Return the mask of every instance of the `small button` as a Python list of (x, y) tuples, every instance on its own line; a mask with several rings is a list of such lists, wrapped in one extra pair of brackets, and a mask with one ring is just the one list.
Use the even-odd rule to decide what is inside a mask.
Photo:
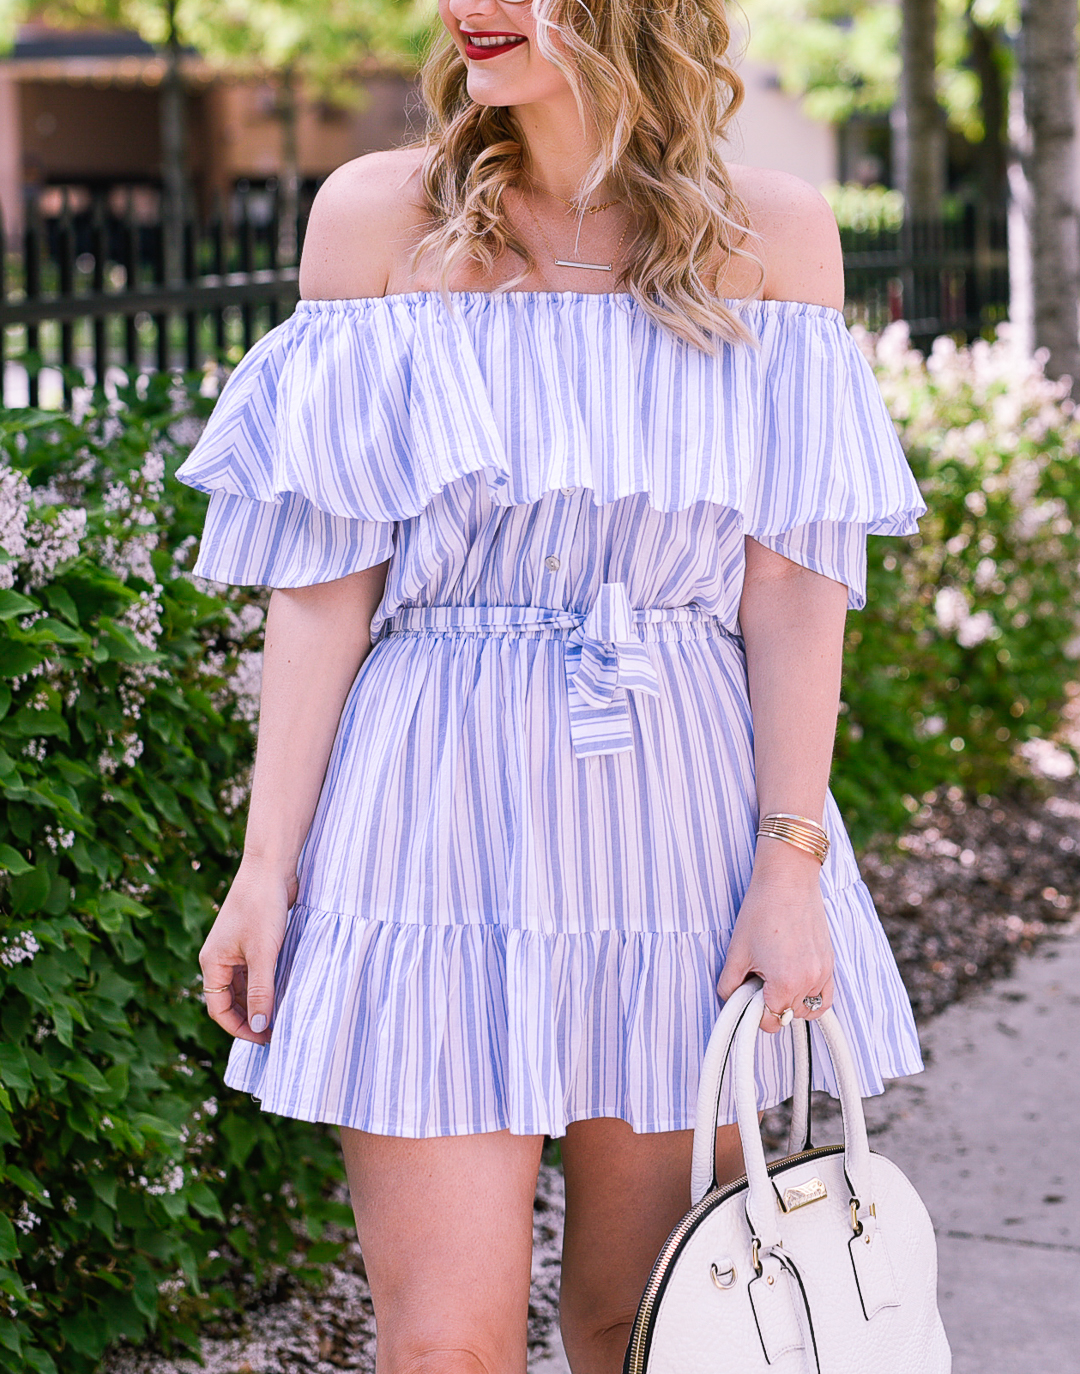
[(573, 495), (576, 489), (573, 487), (567, 487), (565, 486), (560, 488), (561, 492), (564, 496), (568, 496)]
[(545, 565), (548, 570), (552, 572), (558, 571), (561, 565), (560, 560), (556, 555), (550, 555), (545, 560)]

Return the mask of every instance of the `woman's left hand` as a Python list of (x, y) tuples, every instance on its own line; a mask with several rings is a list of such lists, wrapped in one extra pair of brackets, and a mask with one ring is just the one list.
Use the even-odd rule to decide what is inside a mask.
[[(778, 848), (784, 842), (764, 837), (759, 843), (753, 874), (734, 928), (718, 987), (719, 996), (726, 1001), (751, 973), (763, 978), (766, 1010), (760, 1026), (773, 1034), (781, 1028), (779, 1014), (790, 1007), (796, 1017), (814, 1019), (831, 1006), (833, 995), (833, 951), (820, 884), (820, 867), (817, 860), (786, 845), (789, 854)], [(821, 996), (821, 1005), (808, 1009), (803, 998)]]

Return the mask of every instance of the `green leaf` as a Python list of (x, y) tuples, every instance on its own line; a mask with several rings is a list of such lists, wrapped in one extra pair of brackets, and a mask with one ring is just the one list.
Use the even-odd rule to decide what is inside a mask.
[(30, 614), (39, 610), (39, 604), (34, 600), (12, 590), (0, 590), (0, 621), (8, 620), (17, 616)]
[(7, 844), (0, 842), (0, 868), (15, 876), (20, 876), (31, 871), (33, 866), (16, 850)]
[(12, 1163), (0, 1166), (0, 1174), (13, 1183), (25, 1193), (39, 1202), (47, 1202), (46, 1192), (38, 1180), (31, 1175)]
[(175, 791), (154, 777), (146, 775), (142, 780), (147, 793), (162, 816), (173, 825), (182, 830), (186, 829), (187, 821)]
[(0, 1078), (7, 1087), (31, 1091), (34, 1085), (24, 1048), (0, 1040)]
[(205, 1183), (197, 1182), (185, 1190), (190, 1205), (201, 1215), (224, 1223), (225, 1219), (218, 1197)]
[(34, 647), (8, 639), (0, 639), (0, 676), (7, 677), (23, 676), (31, 672), (44, 658), (44, 654)]
[(28, 1348), (24, 1357), (31, 1368), (39, 1374), (58, 1374), (57, 1368), (52, 1358), (47, 1351), (39, 1348)]
[(95, 1172), (89, 1175), (90, 1186), (98, 1198), (111, 1210), (115, 1210), (118, 1180), (114, 1174)]
[(19, 1252), (18, 1241), (13, 1225), (6, 1215), (0, 1212), (0, 1261), (17, 1259)]
[(39, 911), (48, 897), (51, 884), (51, 874), (47, 863), (41, 863), (11, 878), (10, 885), (13, 912), (17, 915), (24, 915)]
[(44, 595), (50, 607), (75, 625), (79, 625), (79, 618), (78, 609), (72, 597), (64, 587), (53, 583), (44, 589)]

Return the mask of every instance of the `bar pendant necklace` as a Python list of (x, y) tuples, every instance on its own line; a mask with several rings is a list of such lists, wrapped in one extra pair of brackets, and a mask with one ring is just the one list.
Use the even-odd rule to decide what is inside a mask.
[[(526, 202), (530, 214), (552, 256), (555, 265), (586, 270), (611, 272), (624, 242), (629, 225), (629, 218), (614, 252), (612, 262), (605, 264), (558, 258), (552, 245), (530, 204)], [(577, 253), (581, 230), (586, 207), (579, 213), (574, 252)]]

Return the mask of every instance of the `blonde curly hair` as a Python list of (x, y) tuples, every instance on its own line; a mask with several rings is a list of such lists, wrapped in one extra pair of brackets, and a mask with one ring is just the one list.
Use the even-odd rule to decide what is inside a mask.
[[(582, 202), (606, 180), (642, 225), (617, 280), (654, 320), (706, 352), (716, 352), (720, 341), (745, 341), (749, 335), (737, 315), (717, 296), (715, 284), (735, 256), (759, 261), (745, 245), (753, 237), (746, 208), (735, 192), (719, 148), (743, 96), (743, 86), (728, 57), (731, 35), (724, 0), (654, 0), (533, 0), (537, 50), (567, 78), (584, 126), (596, 130), (600, 148), (580, 191)], [(414, 263), (428, 253), (439, 265), (439, 290), (445, 295), (453, 268), (467, 261), (491, 272), (503, 251), (512, 250), (526, 262), (520, 273), (497, 289), (511, 290), (537, 263), (502, 211), (506, 187), (523, 184), (527, 153), (512, 109), (474, 103), (467, 91), (467, 64), (445, 29), (423, 63), (422, 88), (428, 114), (420, 179), (432, 226), (416, 246)]]

